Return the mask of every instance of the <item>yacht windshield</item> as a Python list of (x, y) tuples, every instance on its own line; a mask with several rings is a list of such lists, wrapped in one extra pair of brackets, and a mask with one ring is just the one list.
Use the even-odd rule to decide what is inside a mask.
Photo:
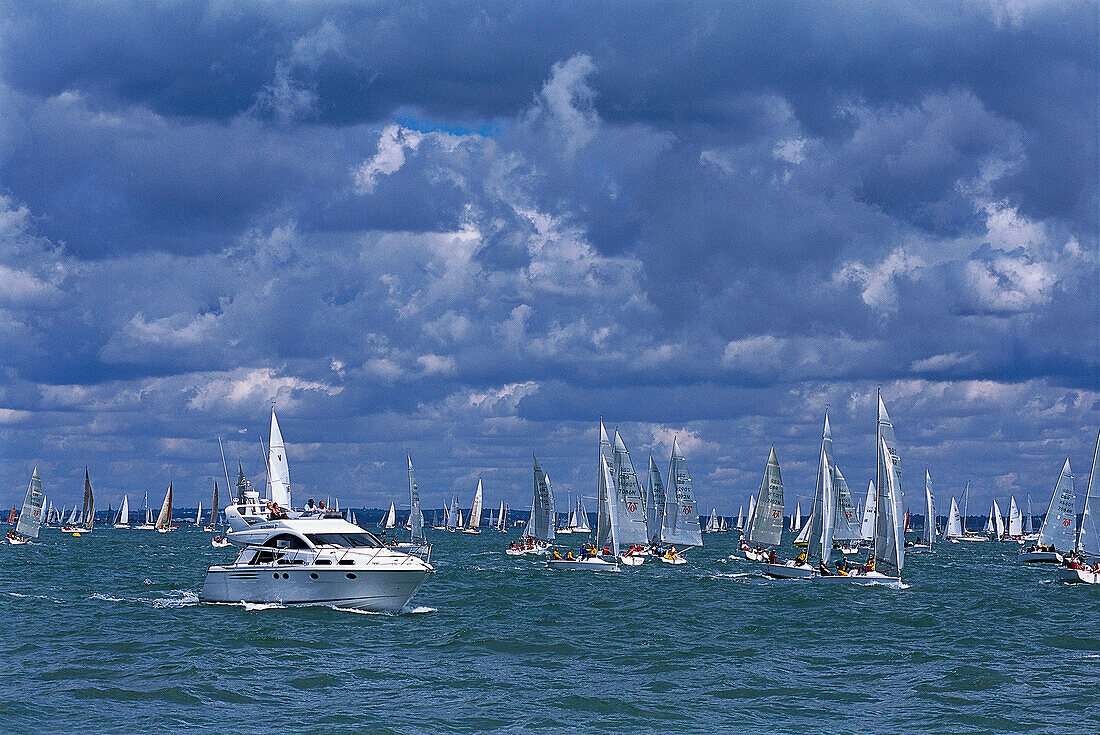
[(381, 542), (369, 533), (363, 532), (361, 533), (329, 533), (307, 534), (307, 538), (316, 546), (357, 547), (382, 547)]

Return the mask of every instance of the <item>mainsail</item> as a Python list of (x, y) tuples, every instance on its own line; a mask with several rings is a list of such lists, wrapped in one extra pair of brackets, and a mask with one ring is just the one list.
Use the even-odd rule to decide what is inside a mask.
[(124, 495), (124, 499), (115, 523), (116, 525), (125, 526), (129, 524), (128, 496)]
[[(668, 477), (668, 490), (665, 494), (660, 538), (663, 543), (696, 546), (703, 546), (696, 501), (693, 492), (692, 481), (687, 469), (686, 460), (674, 437)], [(656, 468), (651, 459), (651, 477)], [(657, 483), (660, 484), (660, 477), (657, 473)]]
[(171, 525), (173, 502), (173, 486), (171, 482), (168, 488), (159, 514), (155, 524), (155, 529), (168, 529)]
[(880, 394), (878, 398), (878, 440), (879, 448), (877, 460), (876, 486), (875, 557), (897, 567), (900, 573), (903, 562), (904, 536), (904, 497), (900, 459), (893, 425)]
[(212, 503), (211, 514), (209, 524), (211, 527), (216, 526), (220, 510), (219, 491), (219, 487), (216, 480), (214, 484)]
[(1023, 533), (1022, 515), (1019, 508), (1016, 503), (1014, 496), (1010, 496), (1010, 504), (1008, 530), (1009, 537), (1019, 538)]
[(649, 455), (649, 467), (647, 475), (647, 529), (651, 543), (656, 544), (660, 542), (663, 528), (665, 515), (668, 511), (666, 503), (668, 495), (661, 475), (652, 455)]
[(605, 456), (601, 452), (600, 461), (600, 470), (598, 490), (598, 520), (596, 545), (598, 549), (609, 548), (613, 556), (618, 556), (618, 521), (617, 517), (618, 505), (613, 498), (614, 490), (614, 481)]
[(424, 526), (424, 518), (421, 509), (418, 487), (415, 478), (413, 466), (411, 460), (411, 455), (407, 455), (408, 465), (410, 496), (410, 507), (411, 507), (409, 520), (410, 536), (412, 542), (419, 543), (425, 541)]
[(1003, 517), (1000, 510), (999, 505), (995, 499), (993, 503), (994, 531), (998, 539), (1003, 538), (1005, 534), (1005, 526)]
[(468, 520), (467, 529), (476, 529), (480, 528), (483, 503), (483, 488), (482, 481), (479, 477), (473, 503)]
[(750, 521), (750, 532), (747, 538), (747, 543), (774, 546), (780, 545), (783, 527), (784, 493), (780, 469), (776, 454), (772, 446), (762, 479), (754, 514)]
[(1100, 556), (1100, 508), (1100, 488), (1096, 483), (1098, 470), (1097, 465), (1100, 454), (1100, 432), (1098, 434), (1092, 466), (1088, 482), (1080, 529), (1077, 540), (1077, 550), (1080, 554), (1090, 556)]
[(271, 500), (285, 510), (291, 509), (291, 496), (289, 470), (283, 439), (281, 433), (273, 406), (271, 413), (270, 434), (268, 457), (268, 468), (270, 495)]
[(964, 535), (961, 516), (956, 499), (952, 497), (950, 510), (944, 536), (947, 539), (957, 538)]
[(1027, 496), (1027, 513), (1024, 520), (1024, 533), (1025, 535), (1034, 533), (1033, 520), (1033, 515), (1032, 506), (1030, 498), (1030, 493)]
[(391, 507), (383, 518), (380, 526), (385, 529), (392, 529), (396, 527), (396, 510), (394, 502), (391, 500)]
[(86, 474), (85, 483), (83, 504), (80, 517), (83, 525), (90, 531), (94, 524), (94, 499), (87, 467)]
[(874, 524), (877, 496), (874, 479), (869, 481), (865, 504), (864, 505), (861, 528), (861, 539), (865, 541), (872, 541), (874, 534)]
[(932, 482), (930, 478), (930, 474), (926, 468), (926, 487), (925, 510), (925, 516), (923, 538), (924, 542), (931, 548), (935, 541), (937, 524), (934, 497), (932, 489)]
[[(836, 498), (825, 443), (823, 443), (819, 461), (818, 480), (820, 484), (821, 502), (821, 515), (822, 521), (820, 543), (820, 557), (822, 565), (827, 566), (831, 563), (834, 526), (836, 511), (835, 502)], [(828, 428), (828, 423), (826, 418), (826, 431)]]
[(27, 538), (37, 538), (42, 520), (42, 512), (44, 501), (40, 476), (36, 466), (32, 473), (27, 493), (16, 523), (15, 532)]
[(1074, 479), (1070, 466), (1070, 462), (1067, 458), (1059, 477), (1040, 531), (1038, 542), (1041, 545), (1049, 545), (1060, 551), (1069, 551), (1075, 547), (1076, 502)]
[[(749, 503), (748, 514), (746, 518), (746, 527), (745, 534), (746, 538), (752, 535), (752, 528), (755, 516), (756, 499), (755, 495), (751, 495)], [(716, 512), (712, 510), (711, 522), (716, 523), (717, 519)], [(712, 530), (711, 527), (712, 523), (708, 523), (708, 532)]]
[(739, 530), (744, 530), (744, 507), (742, 504), (739, 508), (737, 520), (735, 526)]
[(548, 474), (543, 472), (536, 458), (533, 457), (534, 473), (534, 494), (532, 516), (528, 528), (527, 535), (542, 541), (550, 541), (555, 538), (554, 520), (555, 514), (552, 486)]
[(650, 543), (646, 528), (646, 511), (644, 498), (626, 446), (620, 434), (616, 431), (613, 445), (615, 490), (619, 526), (617, 536), (619, 543), (629, 545), (637, 544), (644, 545)]
[(198, 504), (194, 525), (200, 525), (202, 521), (202, 510), (201, 499)]

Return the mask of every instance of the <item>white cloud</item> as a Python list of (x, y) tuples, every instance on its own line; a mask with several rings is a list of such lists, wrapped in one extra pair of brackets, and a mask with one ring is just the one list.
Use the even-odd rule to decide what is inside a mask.
[(997, 314), (1013, 314), (1030, 310), (1049, 301), (1052, 289), (1057, 280), (1053, 270), (1044, 263), (1032, 262), (1029, 258), (1005, 255), (989, 259), (971, 260), (965, 266), (965, 280), (968, 292), (980, 310)]
[[(0, 305), (30, 305), (57, 300), (61, 295), (60, 291), (54, 286), (40, 279), (28, 272), (11, 268), (0, 264)], [(4, 213), (0, 212), (0, 218)], [(4, 224), (0, 223), (0, 229)]]
[(914, 276), (924, 265), (924, 261), (918, 256), (911, 254), (902, 248), (896, 248), (885, 259), (876, 264), (868, 265), (858, 261), (844, 263), (834, 275), (834, 282), (855, 284), (860, 287), (861, 298), (867, 305), (880, 310), (891, 310), (897, 307), (896, 280), (901, 277)]
[(417, 357), (417, 363), (422, 367), (422, 374), (427, 376), (431, 375), (448, 374), (454, 373), (456, 365), (454, 357), (432, 354), (428, 354)]
[(415, 152), (425, 136), (421, 133), (396, 124), (392, 124), (384, 128), (379, 139), (377, 152), (370, 160), (361, 164), (353, 172), (354, 185), (359, 194), (370, 194), (374, 192), (379, 176), (395, 174), (406, 162), (406, 151)]
[(573, 159), (578, 151), (591, 142), (598, 132), (600, 120), (594, 106), (595, 93), (586, 80), (597, 70), (591, 58), (585, 54), (577, 54), (563, 62), (554, 63), (550, 77), (543, 87), (533, 107), (528, 113), (527, 125), (545, 124), (549, 131), (545, 139), (561, 146), (562, 154), (567, 161)]
[(934, 355), (930, 357), (916, 360), (911, 365), (911, 369), (915, 372), (933, 372), (958, 367), (976, 367), (978, 363), (978, 356), (974, 352), (963, 354), (953, 352)]
[(301, 391), (316, 391), (330, 396), (338, 394), (343, 390), (342, 386), (334, 386), (321, 382), (302, 379), (292, 376), (281, 376), (269, 368), (242, 368), (229, 373), (218, 374), (214, 377), (203, 376), (202, 384), (195, 387), (193, 396), (186, 405), (195, 410), (210, 410), (224, 404), (239, 406), (246, 404), (257, 404), (273, 400), (283, 407), (297, 407), (300, 402), (294, 394)]

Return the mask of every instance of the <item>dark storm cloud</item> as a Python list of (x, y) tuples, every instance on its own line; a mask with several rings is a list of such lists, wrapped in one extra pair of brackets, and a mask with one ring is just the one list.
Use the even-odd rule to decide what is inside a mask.
[(945, 483), (962, 483), (955, 466), (983, 474), (981, 494), (1046, 490), (1061, 454), (1072, 454), (1079, 473), (1098, 416), (1097, 128), (1095, 7), (1087, 3), (784, 4), (591, 6), (580, 3), (16, 3), (7, 5), (0, 27), (0, 337), (11, 348), (0, 361), (0, 433), (8, 454), (3, 487), (17, 486), (34, 457), (76, 487), (78, 458), (101, 460), (108, 483), (171, 472), (186, 486), (217, 474), (214, 436), (229, 436), (231, 453), (254, 458), (268, 400), (277, 399), (301, 488), (338, 483), (349, 498), (380, 504), (402, 486), (403, 452), (412, 450), (429, 500), (466, 487), (478, 472), (515, 503), (526, 493), (532, 449), (563, 488), (589, 492), (595, 416), (620, 422), (636, 455), (665, 453), (675, 433), (689, 453), (703, 503), (724, 508), (757, 481), (769, 443), (780, 443), (785, 475), (808, 484), (825, 403), (854, 455), (850, 477), (866, 471), (873, 386), (882, 382), (912, 464), (929, 464)]

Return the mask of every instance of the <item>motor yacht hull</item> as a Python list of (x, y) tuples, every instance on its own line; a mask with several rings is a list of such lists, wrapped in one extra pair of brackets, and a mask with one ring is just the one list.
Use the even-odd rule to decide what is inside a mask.
[(273, 603), (287, 605), (321, 605), (382, 612), (400, 612), (422, 584), (431, 570), (422, 568), (396, 569), (368, 569), (346, 566), (284, 565), (251, 565), (247, 566), (214, 566), (209, 569), (200, 597), (204, 602), (237, 603)]

